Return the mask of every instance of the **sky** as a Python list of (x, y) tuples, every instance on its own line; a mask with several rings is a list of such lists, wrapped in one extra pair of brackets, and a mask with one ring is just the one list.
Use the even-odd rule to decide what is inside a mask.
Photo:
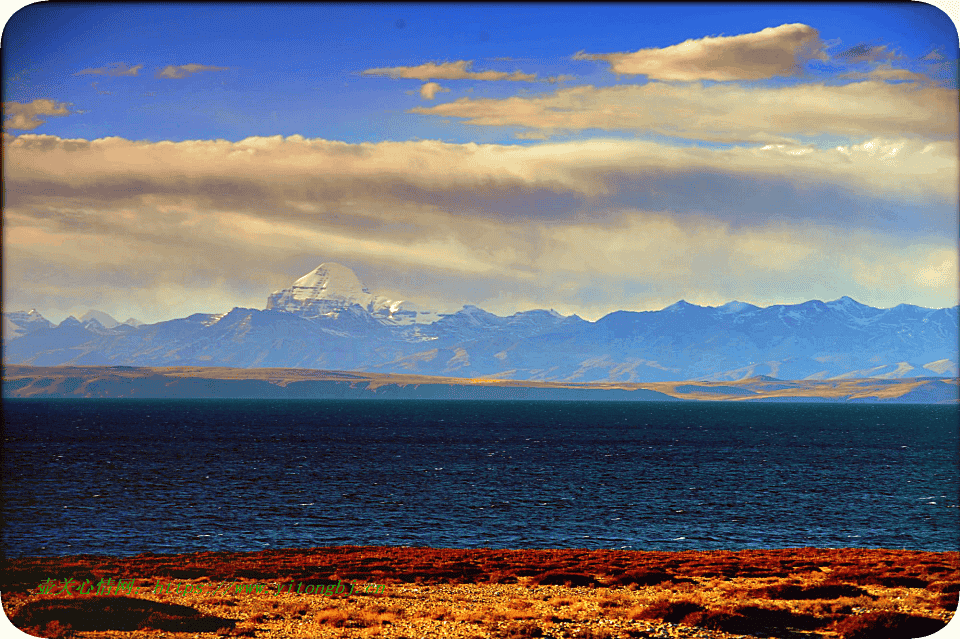
[(268, 296), (326, 261), (352, 268), (373, 293), (450, 313), (469, 303), (501, 315), (542, 307), (593, 320), (615, 310), (657, 310), (680, 300), (711, 307), (737, 300), (764, 306), (846, 296), (882, 309), (905, 303), (937, 308), (958, 304), (958, 35), (950, 16), (923, 3), (551, 4), (54, 4), (37, 3), (13, 13), (3, 31), (3, 311), (36, 309), (53, 322), (94, 309), (151, 322), (242, 307), (264, 308)]

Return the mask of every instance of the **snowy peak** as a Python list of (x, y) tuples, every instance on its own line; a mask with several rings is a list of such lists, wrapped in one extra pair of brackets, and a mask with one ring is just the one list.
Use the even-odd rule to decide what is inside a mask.
[(474, 305), (464, 305), (462, 309), (450, 316), (470, 325), (477, 326), (494, 326), (499, 325), (503, 319)]
[(329, 262), (321, 264), (317, 268), (296, 280), (289, 288), (274, 292), (268, 299), (266, 310), (278, 310), (294, 313), (307, 318), (320, 318), (335, 319), (348, 310), (353, 313), (360, 311), (366, 313), (384, 325), (403, 325), (429, 323), (436, 319), (436, 315), (430, 311), (422, 310), (408, 302), (392, 300), (372, 294), (355, 273), (347, 267), (336, 263)]
[(43, 328), (50, 328), (54, 325), (34, 309), (27, 312), (21, 311), (15, 311), (7, 313), (3, 313), (3, 326), (2, 331), (4, 339), (10, 339), (24, 335)]
[(703, 307), (690, 303), (682, 299), (677, 302), (663, 309), (663, 311), (672, 313), (689, 311), (695, 309), (702, 309)]
[(90, 320), (95, 319), (102, 328), (113, 328), (119, 325), (120, 323), (108, 314), (99, 310), (91, 309), (80, 317), (79, 321), (85, 324)]
[(280, 310), (294, 313), (306, 317), (334, 316), (354, 304), (367, 310), (374, 298), (353, 271), (337, 263), (323, 263), (312, 271), (299, 278), (288, 288), (274, 292), (268, 299), (267, 310)]
[(295, 281), (290, 289), (295, 299), (306, 300), (314, 299), (335, 300), (351, 303), (355, 303), (365, 306), (371, 302), (373, 297), (366, 287), (351, 269), (336, 263), (323, 263), (315, 269)]

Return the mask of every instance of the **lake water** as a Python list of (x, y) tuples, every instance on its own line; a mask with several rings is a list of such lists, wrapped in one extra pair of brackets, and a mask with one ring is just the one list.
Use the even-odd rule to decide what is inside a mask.
[(661, 550), (815, 547), (877, 547), (943, 551), (960, 549), (958, 408), (954, 406), (686, 403), (190, 400), (4, 400), (2, 551), (8, 557), (33, 555), (166, 553), (358, 544), (457, 547), (541, 548), (562, 547)]

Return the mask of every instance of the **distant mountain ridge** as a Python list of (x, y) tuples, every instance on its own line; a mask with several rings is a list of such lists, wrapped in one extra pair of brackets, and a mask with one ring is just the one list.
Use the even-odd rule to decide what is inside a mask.
[(733, 381), (760, 376), (791, 380), (870, 378), (958, 377), (958, 308), (931, 309), (904, 304), (888, 309), (873, 308), (845, 296), (833, 301), (762, 307), (735, 301), (716, 307), (701, 307), (682, 300), (659, 311), (615, 311), (593, 322), (547, 310), (532, 310), (501, 317), (469, 304), (456, 313), (442, 314), (372, 294), (349, 268), (328, 262), (269, 296), (266, 310), (239, 308), (220, 314), (201, 314), (152, 324), (118, 323), (105, 313), (92, 311), (79, 320), (72, 317), (55, 326), (35, 311), (3, 313), (4, 363), (40, 366), (79, 365), (272, 367), (349, 370), (386, 373), (567, 382)]

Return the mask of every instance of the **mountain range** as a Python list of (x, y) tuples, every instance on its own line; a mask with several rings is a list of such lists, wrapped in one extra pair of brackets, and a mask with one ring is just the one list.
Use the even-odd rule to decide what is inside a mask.
[(697, 306), (682, 300), (660, 311), (615, 311), (593, 322), (547, 310), (532, 310), (501, 317), (469, 304), (454, 313), (439, 313), (371, 293), (349, 267), (327, 262), (268, 297), (266, 309), (235, 308), (226, 313), (202, 314), (144, 325), (131, 318), (122, 324), (98, 310), (54, 325), (35, 311), (3, 313), (4, 363), (38, 366), (178, 366), (329, 369), (366, 372), (565, 382), (610, 382), (733, 381), (760, 376), (793, 380), (869, 378), (958, 377), (958, 307), (933, 309), (904, 304), (886, 310), (867, 306), (845, 296), (830, 302), (814, 300), (798, 304), (761, 307), (735, 301), (716, 307)]

